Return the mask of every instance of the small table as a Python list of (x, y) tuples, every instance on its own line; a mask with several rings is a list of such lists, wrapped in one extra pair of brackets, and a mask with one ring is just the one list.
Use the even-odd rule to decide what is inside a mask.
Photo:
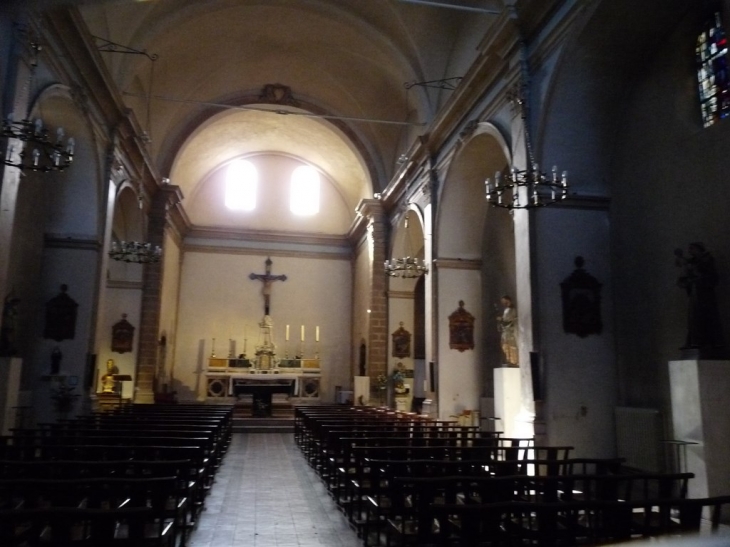
[(290, 396), (293, 395), (294, 380), (280, 379), (252, 380), (253, 379), (234, 379), (233, 384), (233, 392), (236, 397), (243, 394), (253, 394), (252, 417), (270, 417), (272, 414), (272, 395), (275, 393), (284, 393)]

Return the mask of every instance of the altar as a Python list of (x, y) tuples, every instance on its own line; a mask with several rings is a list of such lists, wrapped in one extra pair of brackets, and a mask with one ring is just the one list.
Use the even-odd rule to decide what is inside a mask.
[[(299, 344), (292, 343), (293, 358), (289, 358), (290, 325), (286, 324), (283, 352), (279, 350), (274, 340), (274, 322), (270, 314), (271, 284), (275, 281), (286, 281), (286, 275), (271, 275), (272, 262), (270, 258), (265, 261), (266, 270), (264, 274), (250, 274), (249, 279), (263, 281), (264, 315), (258, 326), (258, 339), (251, 356), (247, 356), (248, 340), (244, 332), (243, 353), (235, 357), (233, 340), (229, 338), (226, 357), (216, 356), (215, 338), (212, 339), (211, 351), (205, 371), (206, 399), (237, 398), (251, 394), (254, 399), (254, 416), (258, 405), (263, 415), (270, 415), (272, 396), (276, 394), (285, 394), (288, 400), (319, 399), (321, 374), (319, 354), (320, 331), (319, 326), (315, 326), (314, 347), (305, 345), (305, 326), (301, 325)], [(306, 357), (313, 354), (313, 358)]]
[(207, 390), (206, 397), (210, 399), (217, 399), (229, 397), (237, 397), (243, 394), (252, 394), (253, 387), (249, 388), (249, 392), (239, 386), (253, 386), (277, 385), (286, 383), (287, 389), (280, 391), (272, 391), (272, 393), (284, 393), (291, 399), (296, 399), (318, 400), (320, 395), (320, 359), (283, 359), (279, 361), (272, 367), (265, 369), (257, 368), (254, 360), (235, 358), (217, 358), (211, 357), (208, 361), (208, 366), (205, 373)]
[(252, 417), (271, 417), (272, 413), (272, 398), (273, 394), (278, 393), (292, 395), (295, 382), (294, 379), (271, 378), (271, 379), (240, 378), (232, 380), (233, 393), (237, 398), (241, 395), (249, 394), (253, 396), (252, 413)]

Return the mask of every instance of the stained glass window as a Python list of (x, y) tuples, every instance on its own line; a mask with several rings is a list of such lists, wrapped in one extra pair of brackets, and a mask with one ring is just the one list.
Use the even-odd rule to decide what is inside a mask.
[(699, 94), (703, 123), (706, 128), (717, 121), (730, 115), (730, 93), (728, 77), (727, 54), (727, 38), (722, 23), (720, 13), (716, 12), (713, 18), (708, 21), (703, 32), (698, 37), (696, 49), (696, 56)]

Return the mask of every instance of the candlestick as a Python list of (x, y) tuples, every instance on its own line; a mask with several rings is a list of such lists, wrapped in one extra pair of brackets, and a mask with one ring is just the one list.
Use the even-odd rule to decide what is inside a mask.
[(303, 324), (301, 327), (301, 341), (303, 342), (305, 339), (305, 327)]
[(211, 357), (215, 357), (215, 338), (212, 338), (212, 346)]
[(316, 326), (315, 333), (315, 342), (319, 342), (319, 326)]
[(231, 358), (233, 357), (233, 339), (229, 338), (229, 348), (228, 357)]
[(247, 345), (247, 340), (248, 339), (244, 338), (244, 341), (243, 354), (245, 358)]
[(287, 324), (286, 327), (285, 336), (285, 340), (288, 341), (289, 341), (290, 335), (290, 325)]

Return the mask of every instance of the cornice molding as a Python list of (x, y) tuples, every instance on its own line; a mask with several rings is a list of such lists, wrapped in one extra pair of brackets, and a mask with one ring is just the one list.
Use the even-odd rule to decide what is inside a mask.
[(44, 234), (44, 244), (46, 248), (57, 248), (82, 250), (99, 251), (101, 248), (101, 243), (94, 238), (72, 235), (52, 234)]
[(438, 269), (473, 270), (481, 270), (484, 261), (478, 259), (443, 258), (433, 259), (433, 265)]
[(143, 286), (143, 281), (130, 281), (122, 280), (106, 279), (106, 287), (110, 289), (137, 290), (142, 290)]
[(550, 208), (572, 209), (587, 210), (608, 210), (610, 207), (611, 200), (608, 196), (589, 195), (571, 194), (564, 200), (559, 201), (550, 206)]
[(352, 258), (352, 253), (341, 253), (343, 254), (334, 253), (288, 250), (257, 249), (225, 246), (201, 245), (188, 243), (184, 243), (181, 250), (185, 253), (197, 253), (218, 254), (277, 257), (298, 258), (330, 260), (343, 260), (349, 262)]
[(285, 232), (263, 231), (221, 226), (198, 226), (192, 225), (187, 231), (185, 239), (211, 239), (224, 241), (228, 240), (305, 245), (315, 245), (347, 248), (351, 248), (351, 243), (348, 236)]
[(415, 300), (415, 293), (412, 291), (396, 291), (390, 290), (392, 291), (387, 291), (388, 298), (397, 299), (402, 299)]

